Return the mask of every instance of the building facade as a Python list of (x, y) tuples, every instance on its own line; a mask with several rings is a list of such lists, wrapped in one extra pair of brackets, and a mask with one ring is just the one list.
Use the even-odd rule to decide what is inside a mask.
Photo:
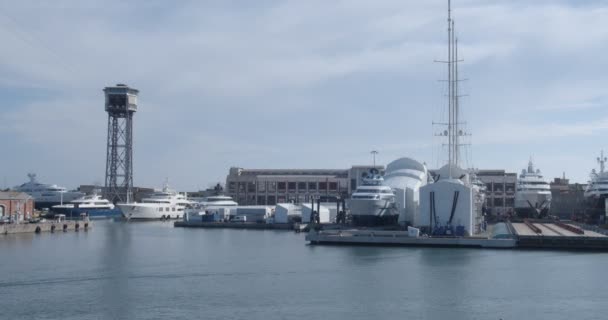
[(0, 217), (12, 219), (10, 220), (14, 221), (18, 221), (29, 220), (34, 212), (34, 202), (33, 198), (29, 195), (25, 193), (21, 192), (8, 191), (6, 192), (0, 192)]
[[(329, 201), (338, 197), (343, 198), (348, 198), (373, 166), (354, 166), (349, 169), (247, 169), (235, 167), (230, 168), (226, 181), (226, 193), (241, 205), (274, 205), (278, 203), (305, 203), (311, 201), (311, 198)], [(384, 166), (375, 166), (383, 174)]]
[(586, 184), (570, 184), (569, 179), (563, 178), (554, 178), (554, 181), (550, 183), (550, 188), (552, 197), (550, 210), (549, 213), (562, 219), (571, 219), (575, 216), (583, 216), (585, 213), (586, 204), (584, 195), (584, 191), (586, 187)]
[(509, 173), (504, 170), (476, 170), (476, 176), (486, 185), (486, 208), (489, 209), (490, 214), (497, 215), (514, 214), (514, 209), (515, 194), (517, 179), (517, 173)]

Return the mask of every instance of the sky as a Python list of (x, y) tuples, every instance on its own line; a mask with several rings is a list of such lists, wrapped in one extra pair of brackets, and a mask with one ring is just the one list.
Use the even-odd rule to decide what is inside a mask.
[[(411, 157), (435, 169), (447, 160), (434, 122), (442, 121), (446, 112), (446, 65), (433, 61), (447, 59), (447, 0), (358, 0), (160, 1), (66, 0), (46, 1), (0, 1), (0, 147), (0, 185), (8, 188), (27, 181), (27, 172), (37, 172), (39, 181), (74, 188), (81, 184), (104, 183), (107, 123), (102, 88), (122, 82), (140, 90), (139, 109), (134, 118), (134, 181), (137, 186), (160, 187), (167, 178), (171, 186), (181, 191), (200, 190), (224, 180), (231, 166), (250, 168), (344, 168), (373, 162), (369, 151), (378, 150), (377, 162), (384, 165), (400, 157)], [(608, 103), (608, 1), (453, 0), (453, 11), (459, 43), (461, 93), (460, 108), (469, 136), (462, 151), (463, 166), (520, 172), (531, 158), (549, 180), (564, 174), (574, 182), (586, 183), (602, 148), (607, 150), (608, 116), (605, 110)]]

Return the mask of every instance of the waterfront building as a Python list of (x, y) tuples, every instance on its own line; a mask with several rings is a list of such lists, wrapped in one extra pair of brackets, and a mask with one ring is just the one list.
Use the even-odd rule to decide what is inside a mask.
[(554, 178), (554, 181), (550, 183), (550, 187), (552, 198), (552, 202), (549, 214), (564, 219), (571, 219), (577, 216), (581, 216), (585, 214), (586, 203), (584, 195), (587, 185), (578, 183), (570, 184), (569, 179), (565, 179), (565, 175), (561, 178)]
[[(337, 197), (348, 198), (374, 166), (369, 166), (353, 166), (349, 169), (247, 169), (236, 167), (230, 168), (226, 180), (226, 193), (241, 205), (274, 205), (278, 203), (310, 203), (311, 198), (323, 201), (334, 201)], [(384, 174), (384, 166), (376, 166), (380, 173)]]
[(517, 173), (510, 173), (503, 170), (476, 170), (477, 177), (485, 184), (486, 200), (486, 207), (491, 215), (506, 215), (513, 214), (514, 212), (515, 187), (517, 182)]
[(19, 221), (28, 220), (32, 218), (32, 214), (34, 211), (34, 198), (26, 193), (22, 192), (8, 191), (2, 191), (0, 194), (0, 216), (4, 219), (9, 219), (13, 221)]

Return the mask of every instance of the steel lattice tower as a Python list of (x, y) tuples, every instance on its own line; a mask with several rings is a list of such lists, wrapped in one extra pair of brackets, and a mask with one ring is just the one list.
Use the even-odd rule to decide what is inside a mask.
[(138, 90), (131, 88), (123, 84), (117, 84), (116, 86), (104, 88), (105, 98), (105, 109), (108, 115), (107, 156), (104, 194), (106, 198), (113, 202), (122, 202), (129, 203), (132, 199), (133, 175), (133, 148), (133, 143), (132, 139), (133, 135), (133, 116), (137, 109), (137, 104)]

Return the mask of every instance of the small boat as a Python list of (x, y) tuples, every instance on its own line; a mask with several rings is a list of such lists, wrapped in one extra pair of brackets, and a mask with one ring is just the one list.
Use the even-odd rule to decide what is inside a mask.
[(52, 206), (51, 211), (51, 215), (63, 214), (70, 219), (79, 219), (83, 214), (92, 219), (99, 218), (109, 218), (120, 217), (122, 213), (119, 208), (118, 208), (108, 200), (103, 198), (96, 193), (94, 193), (72, 201), (66, 204)]

